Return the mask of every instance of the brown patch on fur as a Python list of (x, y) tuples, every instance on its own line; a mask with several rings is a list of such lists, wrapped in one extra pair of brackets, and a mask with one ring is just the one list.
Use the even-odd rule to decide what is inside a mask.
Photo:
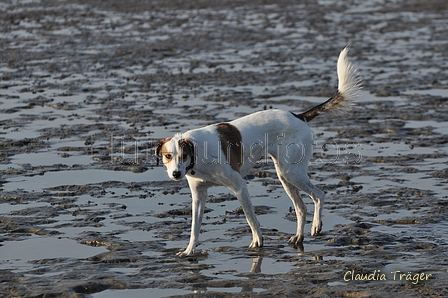
[(173, 138), (167, 138), (162, 140), (161, 140), (159, 144), (157, 145), (156, 149), (156, 153), (157, 155), (161, 155), (162, 151), (163, 153), (162, 149), (165, 143), (166, 143), (172, 139)]
[(243, 161), (243, 153), (242, 138), (240, 133), (238, 129), (234, 126), (228, 123), (217, 124), (217, 129), (218, 135), (220, 139), (222, 152), (223, 151), (227, 161), (231, 165), (232, 169), (238, 172)]
[(193, 157), (194, 155), (194, 145), (189, 139), (185, 138), (178, 141), (179, 147), (181, 150), (181, 154), (180, 158), (181, 158), (184, 163), (188, 157)]

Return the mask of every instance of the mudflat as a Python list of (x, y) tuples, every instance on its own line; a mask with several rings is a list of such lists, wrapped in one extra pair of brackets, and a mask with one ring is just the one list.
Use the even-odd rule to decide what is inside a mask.
[[(27, 1), (3, 1), (0, 5), (0, 189), (0, 291), (2, 297), (302, 297), (448, 297), (448, 280), (446, 250), (448, 239), (447, 203), (448, 185), (448, 4), (444, 1), (262, 1), (166, 1), (33, 0)], [(228, 121), (259, 110), (277, 108), (300, 113), (331, 96), (337, 88), (336, 63), (339, 51), (350, 43), (349, 59), (359, 68), (364, 87), (351, 113), (343, 117), (319, 116), (310, 125), (317, 137), (309, 174), (314, 184), (326, 192), (322, 236), (310, 237), (308, 221), (303, 246), (291, 247), (286, 242), (295, 231), (295, 213), (276, 176), (272, 161), (263, 159), (246, 179), (265, 239), (263, 249), (247, 249), (252, 237), (237, 199), (223, 187), (211, 189), (196, 255), (184, 259), (174, 256), (188, 244), (190, 224), (190, 192), (186, 181), (170, 181), (153, 152), (158, 141), (175, 133), (213, 123)], [(311, 199), (304, 198), (309, 210), (313, 211)]]

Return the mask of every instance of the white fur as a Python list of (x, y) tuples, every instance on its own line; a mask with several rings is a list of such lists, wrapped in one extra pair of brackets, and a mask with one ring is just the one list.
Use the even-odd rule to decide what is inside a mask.
[[(186, 177), (192, 193), (192, 223), (190, 240), (186, 249), (178, 255), (191, 255), (197, 245), (200, 228), (202, 222), (207, 195), (207, 189), (212, 186), (219, 185), (225, 186), (235, 193), (244, 211), (248, 223), (252, 231), (252, 241), (249, 248), (261, 247), (263, 243), (259, 222), (256, 218), (246, 185), (246, 180), (243, 178), (260, 159), (268, 155), (273, 159), (279, 180), (293, 203), (297, 217), (297, 229), (295, 235), (289, 239), (289, 243), (298, 244), (302, 242), (307, 209), (298, 191), (301, 190), (310, 196), (314, 203), (314, 215), (311, 231), (312, 236), (318, 235), (322, 227), (321, 216), (325, 194), (311, 183), (306, 173), (313, 149), (314, 134), (305, 122), (299, 119), (299, 115), (295, 115), (289, 112), (276, 109), (257, 112), (230, 122), (240, 132), (244, 149), (242, 161), (239, 171), (235, 171), (227, 161), (222, 150), (216, 124), (175, 135), (172, 139), (163, 143), (163, 152), (169, 152), (174, 156), (170, 161), (166, 160), (165, 164), (169, 177), (176, 180)], [(338, 62), (339, 92), (343, 102), (349, 103), (356, 94), (359, 87), (359, 81), (353, 67), (346, 58), (347, 49), (341, 52)], [(187, 139), (195, 146), (195, 161), (193, 169), (186, 170), (192, 159), (183, 160), (181, 156), (180, 139)]]
[(355, 98), (359, 94), (361, 81), (360, 80), (357, 69), (353, 65), (353, 64), (348, 61), (347, 55), (349, 48), (345, 47), (341, 52), (339, 56), (337, 64), (338, 84), (338, 90), (342, 95), (342, 96), (346, 98), (351, 99)]

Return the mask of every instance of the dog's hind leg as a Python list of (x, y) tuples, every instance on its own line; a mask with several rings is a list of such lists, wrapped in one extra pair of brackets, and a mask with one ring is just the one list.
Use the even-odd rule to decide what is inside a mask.
[(305, 186), (309, 188), (301, 189), (304, 191), (310, 196), (314, 203), (314, 216), (311, 230), (311, 234), (312, 236), (316, 236), (321, 232), (322, 228), (322, 211), (324, 203), (325, 197), (325, 193), (316, 187), (308, 180), (308, 184)]
[(281, 182), (286, 192), (292, 201), (295, 211), (297, 219), (297, 227), (296, 234), (289, 239), (288, 243), (290, 244), (297, 245), (303, 242), (304, 235), (303, 237), (304, 226), (306, 221), (306, 217), (307, 209), (300, 195), (298, 188), (292, 184), (288, 182), (280, 175), (278, 175)]
[[(302, 235), (299, 234), (299, 226), (303, 226), (305, 221), (304, 217), (306, 216), (306, 208), (301, 199), (298, 190), (301, 190), (310, 196), (310, 197), (314, 203), (314, 216), (310, 235), (315, 236), (319, 234), (322, 228), (322, 212), (325, 196), (324, 192), (319, 189), (312, 184), (308, 177), (306, 164), (300, 163), (294, 164), (285, 162), (281, 163), (273, 156), (277, 172), (278, 175), (284, 187), (294, 204), (298, 218), (298, 222), (297, 234), (290, 241), (300, 242), (300, 239), (303, 234), (303, 227), (302, 230)], [(302, 220), (299, 219), (299, 215), (301, 216)], [(303, 210), (301, 212), (297, 210)], [(294, 189), (294, 187), (299, 189)]]
[(298, 188), (308, 194), (314, 203), (314, 214), (312, 226), (311, 231), (311, 235), (314, 236), (318, 235), (321, 231), (322, 227), (322, 210), (325, 198), (324, 192), (319, 189), (312, 184), (308, 177), (306, 173), (302, 173), (302, 175), (298, 175), (294, 174), (288, 176), (290, 177), (285, 177), (286, 180), (293, 184)]
[(280, 164), (278, 158), (272, 154), (271, 157), (273, 159), (277, 174), (277, 175), (285, 190), (285, 191), (290, 198), (293, 204), (295, 211), (297, 219), (297, 225), (296, 234), (290, 238), (288, 242), (289, 244), (298, 245), (303, 242), (304, 234), (304, 227), (306, 220), (307, 209), (300, 195), (299, 188), (294, 185), (288, 181), (284, 176), (288, 176), (287, 172), (283, 171), (284, 168), (290, 166), (290, 164)]

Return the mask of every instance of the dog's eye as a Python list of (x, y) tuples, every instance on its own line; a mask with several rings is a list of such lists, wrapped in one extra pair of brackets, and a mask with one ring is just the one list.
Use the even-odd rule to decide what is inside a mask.
[(171, 160), (172, 158), (172, 154), (165, 154), (164, 156), (167, 160)]

